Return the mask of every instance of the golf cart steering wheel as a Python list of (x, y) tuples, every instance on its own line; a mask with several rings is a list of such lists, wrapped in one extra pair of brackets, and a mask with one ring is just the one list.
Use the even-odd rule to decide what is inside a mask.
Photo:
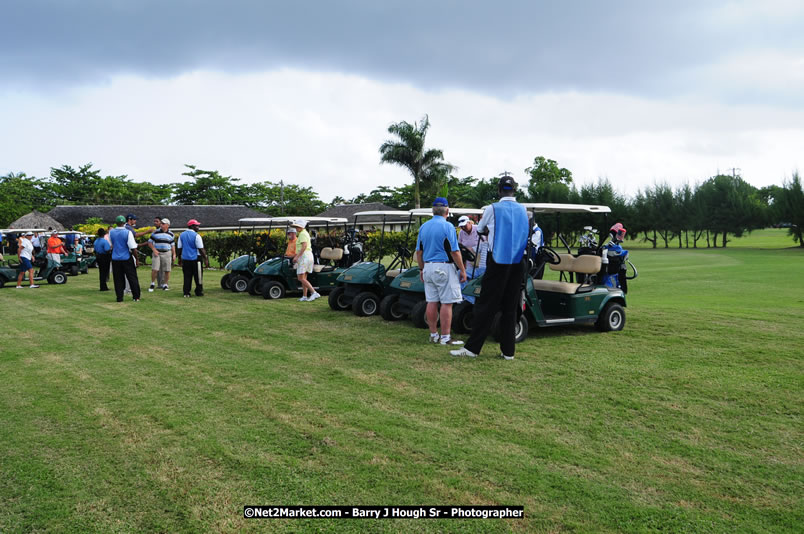
[(467, 247), (462, 244), (459, 244), (459, 249), (463, 258), (464, 262), (468, 262), (471, 263), (475, 261), (475, 253)]
[(561, 263), (561, 259), (559, 255), (555, 250), (548, 246), (542, 246), (540, 249), (538, 254), (540, 259), (543, 259), (544, 263), (555, 265)]

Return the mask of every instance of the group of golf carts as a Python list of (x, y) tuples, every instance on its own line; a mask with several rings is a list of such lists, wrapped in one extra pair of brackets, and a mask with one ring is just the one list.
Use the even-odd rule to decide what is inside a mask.
[[(556, 240), (566, 252), (543, 246), (535, 254), (529, 239), (527, 276), (522, 281), (521, 307), (515, 332), (517, 342), (524, 340), (532, 326), (544, 327), (577, 324), (594, 324), (600, 331), (619, 331), (625, 326), (627, 280), (636, 278), (637, 272), (617, 238), (599, 234), (589, 226), (577, 252), (573, 252), (560, 230), (561, 215), (572, 214), (586, 218), (603, 217), (604, 229), (609, 208), (605, 206), (565, 204), (529, 203), (523, 205), (535, 221), (556, 216)], [(396, 321), (409, 318), (416, 327), (426, 328), (424, 286), (410, 248), (400, 244), (377, 261), (363, 261), (363, 247), (357, 228), (361, 221), (372, 220), (380, 229), (379, 250), (384, 251), (386, 227), (391, 224), (406, 224), (408, 236), (412, 236), (423, 219), (433, 216), (431, 209), (416, 209), (408, 211), (368, 211), (356, 213), (351, 227), (345, 218), (307, 217), (308, 229), (313, 236), (314, 270), (307, 278), (319, 293), (328, 294), (329, 307), (336, 311), (352, 310), (358, 316), (381, 315), (385, 320)], [(301, 291), (291, 259), (284, 256), (270, 237), (259, 255), (243, 254), (226, 265), (228, 272), (221, 280), (222, 288), (261, 296), (267, 299), (278, 299)], [(469, 279), (462, 290), (465, 300), (453, 308), (452, 330), (457, 333), (470, 333), (472, 325), (474, 301), (482, 292), (482, 273)], [(289, 217), (275, 218), (241, 219), (241, 229), (250, 229), (252, 234), (286, 228), (296, 219)], [(452, 208), (448, 217), (455, 218), (464, 215), (480, 217), (484, 210)], [(558, 280), (544, 280), (536, 274), (544, 270), (545, 265), (558, 274)], [(461, 248), (463, 259), (472, 262), (480, 250)], [(497, 336), (496, 319), (491, 334)]]
[[(47, 280), (48, 283), (58, 285), (66, 283), (68, 275), (76, 276), (80, 273), (87, 274), (88, 270), (95, 262), (95, 257), (86, 251), (82, 254), (77, 254), (74, 250), (68, 251), (68, 254), (61, 256), (61, 264), (48, 258), (46, 246), (42, 246), (40, 251), (33, 257), (34, 275), (34, 281)], [(11, 258), (7, 258), (0, 266), (0, 288), (7, 284), (16, 283), (20, 265)], [(5, 235), (13, 234), (20, 235), (28, 232), (45, 233), (45, 229), (32, 228), (34, 229), (8, 229), (0, 230)], [(73, 231), (57, 233), (62, 240), (68, 234), (73, 234), (77, 240), (86, 237), (82, 233)], [(28, 281), (28, 275), (26, 271), (23, 276), (23, 280)]]

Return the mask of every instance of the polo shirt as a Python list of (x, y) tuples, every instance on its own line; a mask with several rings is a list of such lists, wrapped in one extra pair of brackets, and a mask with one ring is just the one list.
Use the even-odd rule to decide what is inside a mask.
[(451, 260), (448, 255), (447, 250), (454, 252), (458, 250), (458, 243), (455, 229), (443, 216), (435, 215), (430, 220), (426, 222), (420, 227), (417, 238), (416, 251), (421, 250), (423, 254), (422, 258), (425, 263), (447, 263)]
[(478, 238), (477, 225), (473, 223), (470, 233), (465, 232), (463, 229), (459, 229), (458, 236), (458, 242), (462, 245), (471, 250), (474, 251), (478, 243)]
[(162, 252), (171, 250), (174, 244), (175, 236), (170, 230), (166, 231), (159, 229), (152, 233), (149, 242), (153, 244), (155, 249)]
[(109, 241), (103, 237), (98, 237), (94, 242), (94, 250), (95, 254), (107, 254), (111, 249), (111, 245)]
[(178, 241), (177, 247), (181, 252), (181, 259), (190, 261), (198, 259), (198, 250), (204, 248), (203, 242), (201, 236), (196, 232), (192, 230), (186, 230), (180, 234)]
[[(489, 250), (497, 264), (513, 264), (521, 261), (527, 243), (529, 228), (527, 214), (524, 207), (516, 202), (515, 197), (511, 196), (501, 197), (499, 202), (487, 207), (478, 225), (478, 231), (481, 232), (488, 228), (489, 232), (488, 236)], [(505, 229), (501, 232), (496, 232), (497, 227)]]
[(32, 255), (34, 248), (32, 242), (26, 238), (23, 238), (20, 243), (21, 249), (19, 252), (19, 256), (22, 258), (26, 258), (29, 260), (33, 259)]
[(127, 260), (131, 258), (131, 250), (137, 248), (137, 246), (133, 233), (124, 227), (116, 227), (109, 232), (110, 240), (112, 244), (112, 260), (120, 261), (123, 260)]

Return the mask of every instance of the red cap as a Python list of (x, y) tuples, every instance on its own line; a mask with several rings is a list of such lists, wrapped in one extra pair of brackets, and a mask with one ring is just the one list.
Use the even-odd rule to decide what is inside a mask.
[(187, 224), (188, 227), (195, 226), (200, 226), (200, 222), (194, 219), (191, 219)]

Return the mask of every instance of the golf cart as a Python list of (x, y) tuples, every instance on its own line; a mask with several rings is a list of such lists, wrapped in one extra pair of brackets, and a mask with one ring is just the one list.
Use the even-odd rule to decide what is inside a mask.
[[(43, 252), (35, 256), (32, 263), (35, 270), (34, 277), (34, 281), (46, 280), (51, 284), (63, 284), (67, 282), (67, 274), (60, 265), (46, 257), (46, 249), (43, 248)], [(9, 259), (4, 266), (0, 266), (0, 287), (13, 281), (15, 284), (19, 272), (20, 264), (14, 263)], [(44, 232), (44, 229), (14, 229), (8, 231), (21, 235), (27, 232)], [(22, 280), (27, 280), (28, 276), (26, 271)], [(4, 235), (7, 231), (3, 230)]]
[[(79, 273), (88, 274), (88, 269), (95, 260), (94, 256), (89, 256), (85, 254), (77, 255), (74, 247), (73, 250), (68, 250), (68, 254), (62, 256), (61, 259), (62, 270), (73, 276), (77, 276)], [(63, 232), (58, 232), (59, 237), (64, 241), (64, 236), (71, 234), (75, 237), (76, 242), (87, 235), (80, 232), (74, 231), (65, 231)], [(39, 255), (46, 254), (46, 247), (45, 246)]]
[[(329, 230), (331, 226), (337, 227), (341, 225), (346, 229), (347, 219), (332, 217), (280, 217), (270, 219), (277, 226), (286, 229), (296, 220), (302, 218), (308, 222), (307, 229), (312, 235), (323, 229), (326, 237), (317, 238), (310, 244), (315, 261), (312, 273), (308, 274), (308, 280), (315, 290), (321, 293), (329, 293), (336, 285), (336, 280), (347, 268), (345, 261), (349, 260), (349, 255), (345, 255), (342, 247), (334, 246), (319, 247), (319, 239), (332, 239)], [(264, 262), (257, 267), (249, 291), (253, 287), (256, 294), (261, 294), (264, 299), (276, 299), (283, 298), (287, 292), (301, 291), (292, 259), (283, 255), (279, 255)], [(326, 244), (339, 244), (338, 240), (330, 240)]]
[[(413, 265), (394, 279), (389, 286), (393, 291), (384, 296), (380, 303), (380, 314), (385, 320), (394, 321), (408, 317), (416, 327), (423, 328), (427, 327), (425, 315), (427, 303), (425, 299), (424, 284), (421, 279), (419, 265)], [(449, 218), (458, 218), (464, 215), (482, 215), (483, 210), (474, 208), (449, 208)], [(432, 208), (419, 208), (410, 210), (411, 221), (415, 218), (420, 219), (433, 216)], [(474, 261), (476, 250), (469, 250), (461, 245), (459, 249), (465, 262)]]
[[(626, 302), (625, 293), (621, 288), (604, 285), (600, 274), (604, 272), (601, 246), (596, 249), (596, 254), (572, 254), (565, 238), (559, 234), (558, 238), (565, 246), (568, 252), (560, 254), (549, 246), (542, 247), (535, 263), (531, 264), (523, 281), (522, 306), (515, 329), (515, 339), (517, 343), (526, 339), (530, 325), (544, 327), (577, 324), (594, 324), (600, 331), (619, 331), (624, 327)], [(556, 204), (529, 204), (522, 204), (533, 215), (574, 213), (590, 215), (611, 213), (607, 206)], [(473, 304), (463, 302), (454, 309), (452, 329), (459, 333), (471, 332)], [(541, 280), (531, 277), (546, 262), (550, 270), (559, 273), (559, 280)], [(463, 294), (469, 296), (479, 296), (481, 292), (482, 276), (471, 281), (463, 290)], [(498, 337), (498, 315), (492, 326), (492, 336)], [(526, 254), (529, 259), (532, 245), (529, 240)]]
[[(336, 311), (342, 311), (351, 307), (354, 313), (359, 316), (371, 316), (378, 312), (381, 299), (386, 295), (397, 290), (390, 288), (391, 282), (399, 275), (407, 270), (412, 253), (403, 245), (399, 245), (396, 254), (387, 267), (382, 262), (382, 257), (376, 262), (365, 261), (357, 263), (346, 270), (337, 278), (337, 286), (330, 293), (328, 299), (329, 306)], [(361, 218), (377, 218), (381, 228), (379, 249), (382, 254), (387, 224), (400, 223), (407, 223), (409, 228), (412, 215), (404, 211), (367, 211), (355, 213), (354, 220), (355, 229)]]
[(245, 228), (250, 228), (252, 236), (252, 241), (257, 241), (256, 230), (266, 229), (266, 241), (262, 251), (258, 256), (247, 254), (240, 255), (227, 263), (225, 269), (229, 272), (222, 277), (220, 281), (221, 287), (237, 293), (249, 291), (249, 285), (254, 278), (254, 273), (258, 265), (270, 254), (276, 254), (276, 247), (270, 238), (270, 233), (272, 229), (272, 218), (245, 218), (239, 219), (239, 232), (243, 232)]

